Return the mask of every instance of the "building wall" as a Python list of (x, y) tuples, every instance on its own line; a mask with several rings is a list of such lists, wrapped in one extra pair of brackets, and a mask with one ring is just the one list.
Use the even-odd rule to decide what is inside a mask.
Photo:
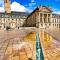
[(52, 26), (55, 27), (60, 28), (60, 15), (54, 14), (52, 16)]
[[(26, 16), (24, 19), (24, 16), (16, 15), (17, 16), (5, 14), (4, 16), (4, 14), (0, 14), (0, 29), (6, 29), (6, 27), (15, 28), (22, 27), (26, 18)], [(14, 17), (13, 18), (13, 16), (14, 16)]]
[(38, 23), (38, 17), (37, 19), (38, 15), (38, 10), (36, 10), (36, 11), (32, 13), (32, 14), (27, 17), (25, 24), (27, 27), (35, 27), (39, 24), (35, 24)]
[[(52, 14), (52, 12), (50, 8), (43, 6), (41, 7), (40, 7), (37, 9), (36, 9), (27, 17), (26, 22), (27, 26), (29, 26), (33, 27), (33, 26), (41, 28), (51, 28), (49, 27), (54, 28), (52, 27), (56, 28), (54, 27), (59, 28), (60, 28), (60, 15), (54, 14)], [(33, 25), (34, 24), (36, 25)]]

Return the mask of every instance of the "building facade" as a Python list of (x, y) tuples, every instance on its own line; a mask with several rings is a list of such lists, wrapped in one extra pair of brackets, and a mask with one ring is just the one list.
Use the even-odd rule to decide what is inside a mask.
[(45, 28), (51, 28), (49, 27), (54, 28), (52, 27), (60, 28), (60, 15), (56, 14), (53, 14), (51, 9), (45, 6), (42, 6), (37, 8), (27, 17), (26, 22), (26, 26), (34, 27)]
[(9, 13), (8, 14), (6, 13), (0, 13), (0, 29), (6, 29), (8, 27), (13, 28), (17, 28), (22, 27), (26, 19), (27, 15), (25, 13), (19, 12), (13, 12)]
[(5, 12), (1, 13), (3, 12), (0, 12), (0, 29), (6, 29), (7, 27), (12, 28), (17, 28), (22, 27), (25, 22), (27, 15), (27, 13), (23, 12), (17, 12), (11, 11), (10, 2), (10, 0), (4, 0), (4, 4)]

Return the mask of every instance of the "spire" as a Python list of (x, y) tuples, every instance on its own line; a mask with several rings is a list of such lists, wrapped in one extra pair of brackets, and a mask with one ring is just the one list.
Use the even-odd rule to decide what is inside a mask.
[(4, 5), (6, 14), (7, 13), (11, 13), (10, 2), (10, 0), (4, 0)]
[(37, 31), (36, 38), (36, 60), (44, 60), (44, 58), (42, 50), (41, 43), (39, 37), (39, 33)]

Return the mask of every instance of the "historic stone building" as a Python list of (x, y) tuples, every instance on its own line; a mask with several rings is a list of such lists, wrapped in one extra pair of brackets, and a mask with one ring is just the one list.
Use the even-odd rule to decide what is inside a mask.
[[(29, 27), (33, 27), (46, 28), (50, 28), (51, 26), (51, 28), (55, 27), (60, 28), (60, 15), (56, 14), (53, 14), (52, 10), (48, 7), (44, 6), (37, 7), (34, 11), (30, 14), (29, 15), (25, 13), (21, 12), (15, 12), (11, 11), (10, 4), (10, 0), (4, 0), (5, 6), (4, 4), (5, 8), (5, 12), (4, 13), (0, 13), (0, 29), (6, 29), (7, 27), (14, 28), (18, 28), (23, 26), (27, 27), (25, 26)], [(27, 16), (28, 15), (28, 18)]]
[(23, 26), (25, 19), (26, 21), (26, 16), (28, 16), (24, 13), (20, 12), (12, 12), (8, 14), (4, 13), (0, 13), (0, 29), (6, 29), (7, 27), (14, 28), (18, 28)]
[(7, 27), (12, 28), (17, 28), (22, 27), (26, 19), (27, 15), (27, 13), (23, 12), (17, 12), (11, 11), (10, 4), (10, 0), (4, 0), (4, 5), (5, 3), (4, 8), (5, 6), (5, 12), (4, 13), (0, 12), (0, 29), (6, 29)]
[(26, 22), (26, 26), (34, 27), (45, 28), (50, 28), (51, 26), (51, 28), (55, 27), (60, 28), (60, 15), (56, 14), (53, 14), (52, 10), (48, 7), (44, 6), (42, 6), (37, 8), (27, 17)]

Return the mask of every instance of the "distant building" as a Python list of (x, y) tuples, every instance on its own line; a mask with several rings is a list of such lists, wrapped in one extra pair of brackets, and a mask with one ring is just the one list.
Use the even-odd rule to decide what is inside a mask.
[(27, 15), (27, 13), (23, 12), (15, 12), (11, 11), (10, 2), (10, 0), (4, 0), (4, 4), (5, 12), (4, 13), (0, 12), (0, 29), (6, 29), (7, 27), (12, 28), (18, 28), (18, 29), (23, 26), (23, 25), (25, 22)]
[(13, 12), (9, 13), (8, 14), (6, 13), (0, 13), (0, 29), (6, 29), (7, 27), (14, 28), (18, 28), (22, 27), (26, 19), (27, 15), (26, 13), (20, 12)]
[[(7, 27), (14, 28), (18, 28), (19, 30), (19, 28), (24, 26), (29, 27), (35, 27), (44, 28), (48, 28), (53, 27), (51, 28), (55, 27), (60, 28), (60, 15), (56, 14), (53, 14), (51, 9), (48, 7), (44, 6), (38, 7), (30, 14), (29, 15), (27, 13), (21, 12), (12, 12), (10, 6), (10, 0), (4, 0), (5, 6), (4, 4), (5, 8), (5, 12), (4, 13), (0, 13), (0, 29), (6, 29)], [(28, 17), (26, 16), (28, 15)]]
[(53, 14), (51, 9), (50, 8), (45, 6), (41, 6), (41, 7), (36, 8), (27, 18), (25, 22), (25, 25), (28, 26), (33, 27), (46, 28), (55, 27), (60, 28), (60, 15), (56, 14)]

